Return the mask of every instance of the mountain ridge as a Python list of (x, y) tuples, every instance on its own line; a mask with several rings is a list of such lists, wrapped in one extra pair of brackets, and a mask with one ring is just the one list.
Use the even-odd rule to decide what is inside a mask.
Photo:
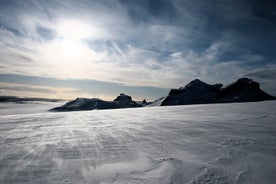
[(10, 102), (17, 103), (23, 103), (33, 101), (50, 102), (54, 102), (65, 101), (62, 99), (57, 99), (45, 98), (29, 97), (25, 97), (9, 96), (0, 96), (0, 103), (6, 103)]
[(276, 98), (268, 94), (260, 89), (260, 85), (256, 82), (251, 79), (245, 78), (241, 78), (236, 81), (224, 87), (222, 84), (215, 84), (211, 85), (201, 81), (198, 79), (193, 80), (184, 87), (180, 87), (179, 89), (171, 89), (170, 93), (165, 98), (161, 104), (161, 106), (180, 105), (197, 104), (220, 103), (243, 102), (252, 102), (268, 100), (275, 100)]
[(56, 108), (51, 109), (51, 111), (71, 111), (88, 110), (92, 110), (109, 109), (128, 108), (142, 107), (143, 105), (132, 100), (131, 96), (126, 95), (122, 93), (120, 95), (116, 97), (113, 101), (106, 101), (96, 98), (88, 99), (90, 98), (77, 98), (74, 100), (70, 101), (63, 105), (59, 107), (54, 107)]
[(71, 111), (86, 110), (107, 109), (130, 108), (142, 107), (159, 106), (187, 105), (192, 104), (202, 104), (221, 103), (244, 102), (252, 102), (268, 100), (275, 100), (276, 97), (272, 96), (261, 90), (259, 83), (247, 78), (241, 78), (234, 82), (224, 87), (222, 86), (224, 85), (219, 83), (215, 84), (208, 84), (198, 79), (192, 81), (183, 87), (176, 89), (171, 89), (167, 96), (159, 98), (153, 102), (147, 102), (144, 99), (142, 102), (134, 101), (132, 100), (131, 96), (122, 93), (118, 96), (112, 101), (105, 101), (100, 99), (94, 98), (91, 99), (87, 98), (77, 98), (67, 103), (62, 106), (51, 109), (51, 111)]

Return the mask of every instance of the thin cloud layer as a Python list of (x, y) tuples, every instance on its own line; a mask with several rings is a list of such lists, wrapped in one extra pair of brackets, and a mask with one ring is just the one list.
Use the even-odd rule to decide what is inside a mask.
[(46, 98), (44, 97), (51, 98), (58, 98), (63, 97), (63, 99), (71, 99), (75, 97), (75, 95), (80, 94), (80, 90), (79, 89), (69, 88), (56, 87), (40, 86), (32, 85), (16, 84), (10, 83), (0, 82), (0, 93), (3, 95), (7, 96), (14, 95), (20, 97), (34, 97)]
[(220, 1), (216, 0), (204, 1), (182, 1), (178, 0), (140, 1), (123, 0), (119, 1), (93, 1), (85, 0), (81, 1), (65, 0), (55, 1), (30, 0), (26, 1), (1, 1), (0, 16), (0, 74), (7, 74), (54, 78), (66, 80), (94, 80), (131, 86), (150, 86), (162, 88), (168, 88), (182, 86), (197, 77), (210, 83), (227, 83), (241, 77), (251, 77), (261, 82), (269, 92), (276, 94), (275, 79), (276, 64), (275, 60), (276, 56), (273, 50), (276, 46), (275, 27), (276, 14), (271, 7), (275, 7), (275, 3), (268, 1), (262, 3), (258, 1)]

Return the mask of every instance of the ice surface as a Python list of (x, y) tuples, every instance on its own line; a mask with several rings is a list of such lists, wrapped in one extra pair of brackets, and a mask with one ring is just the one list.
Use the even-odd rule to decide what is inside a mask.
[(189, 184), (212, 183), (258, 183), (267, 184), (276, 183), (276, 119), (275, 114), (276, 104), (274, 100), (265, 102), (177, 106), (125, 109), (94, 111), (80, 111), (55, 113), (46, 111), (51, 106), (57, 106), (52, 104), (28, 104), (24, 106), (20, 104), (0, 104), (0, 183), (90, 183), (114, 183), (118, 184), (135, 183), (160, 184), (185, 183)]

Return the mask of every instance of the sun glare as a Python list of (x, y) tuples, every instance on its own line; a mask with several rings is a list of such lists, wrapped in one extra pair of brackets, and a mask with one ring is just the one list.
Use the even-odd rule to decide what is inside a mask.
[(61, 54), (66, 56), (71, 57), (75, 59), (82, 57), (86, 48), (86, 46), (80, 41), (65, 39), (61, 39), (63, 40), (59, 40), (57, 44), (61, 51)]
[(66, 57), (67, 58), (75, 59), (79, 59), (83, 57), (84, 56), (88, 46), (86, 44), (84, 40), (89, 38), (93, 32), (92, 26), (87, 23), (81, 21), (73, 20), (63, 20), (57, 24), (57, 37), (54, 44), (55, 46), (60, 52), (59, 54)]
[(59, 24), (58, 29), (58, 35), (63, 38), (71, 40), (80, 40), (84, 39), (89, 38), (90, 34), (93, 32), (90, 25), (86, 23), (79, 21), (72, 20), (70, 21), (65, 21)]

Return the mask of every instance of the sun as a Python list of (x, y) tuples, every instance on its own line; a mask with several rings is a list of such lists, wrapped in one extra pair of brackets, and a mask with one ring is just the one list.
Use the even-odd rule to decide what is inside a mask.
[(57, 36), (54, 42), (55, 47), (59, 52), (59, 54), (65, 58), (75, 59), (79, 59), (83, 57), (87, 51), (88, 47), (86, 41), (85, 43), (85, 39), (88, 39), (91, 35), (91, 33), (93, 33), (91, 25), (87, 23), (81, 21), (73, 20), (68, 20), (64, 21), (61, 21), (61, 22), (57, 24)]
[(61, 53), (60, 53), (61, 55), (69, 57), (73, 59), (79, 59), (83, 57), (84, 53), (87, 48), (87, 47), (83, 42), (75, 40), (65, 39), (59, 39), (56, 44), (59, 49)]
[(65, 39), (78, 41), (80, 40), (89, 38), (89, 36), (93, 33), (91, 25), (85, 22), (74, 20), (66, 20), (68, 21), (64, 21), (58, 24), (57, 30), (58, 36), (63, 38)]
[(55, 38), (51, 40), (48, 40), (38, 49), (42, 51), (40, 56), (45, 63), (45, 66), (52, 68), (61, 76), (65, 78), (76, 75), (82, 76), (87, 75), (82, 73), (82, 71), (87, 70), (88, 67), (94, 67), (92, 64), (95, 62), (106, 60), (107, 56), (105, 52), (98, 52), (91, 48), (90, 44), (91, 41), (99, 39), (100, 34), (98, 34), (100, 29), (96, 26), (91, 23), (82, 21), (70, 20), (63, 20), (65, 21), (55, 22)]

